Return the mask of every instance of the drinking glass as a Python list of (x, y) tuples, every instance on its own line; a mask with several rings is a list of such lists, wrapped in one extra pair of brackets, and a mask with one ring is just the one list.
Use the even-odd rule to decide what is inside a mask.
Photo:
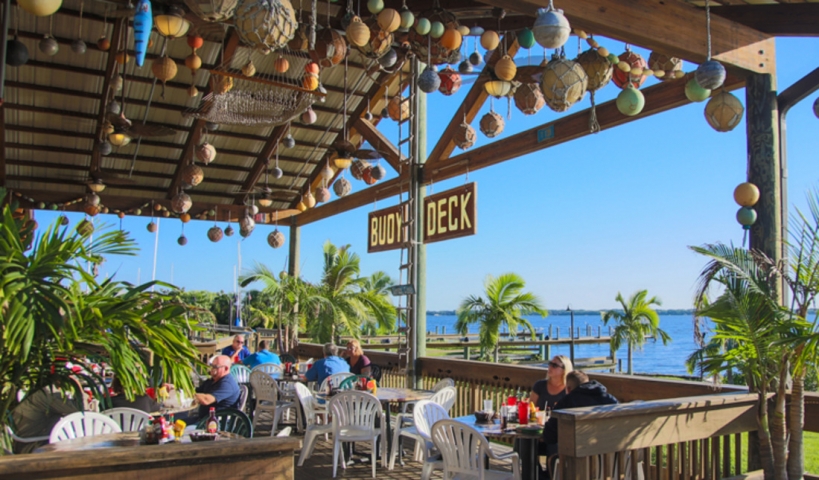
[(507, 405), (510, 406), (515, 406), (517, 403), (517, 397), (513, 395), (510, 395), (507, 399)]
[(529, 417), (529, 406), (528, 402), (522, 401), (518, 403), (518, 417), (520, 425), (527, 425)]
[(491, 399), (487, 399), (483, 400), (483, 411), (486, 412), (491, 412), (492, 410), (493, 403)]
[(545, 425), (546, 417), (546, 412), (544, 411), (537, 411), (536, 414), (537, 419), (537, 423), (541, 426)]

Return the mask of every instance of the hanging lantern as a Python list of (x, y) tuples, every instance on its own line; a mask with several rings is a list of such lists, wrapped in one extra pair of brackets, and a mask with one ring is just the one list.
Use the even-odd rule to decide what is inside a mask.
[(477, 137), (475, 129), (465, 122), (463, 122), (455, 132), (454, 141), (457, 146), (463, 150), (466, 150), (473, 146)]
[(496, 63), (494, 71), (497, 77), (502, 80), (509, 81), (513, 80), (517, 72), (517, 67), (512, 59), (509, 55), (505, 55)]
[(462, 74), (467, 74), (472, 73), (473, 69), (473, 68), (472, 64), (467, 60), (461, 61), (458, 67), (458, 71)]
[(233, 235), (235, 232), (234, 228), (230, 225), (229, 225), (225, 228), (224, 232), (225, 236), (229, 237), (233, 236)]
[(355, 45), (355, 48), (369, 58), (374, 59), (378, 59), (389, 51), (392, 47), (394, 38), (393, 34), (380, 28), (375, 17), (371, 17), (364, 22), (370, 32), (368, 41), (363, 45)]
[(448, 65), (443, 71), (438, 74), (440, 81), (440, 85), (439, 90), (443, 95), (448, 96), (452, 95), (460, 89), (462, 82), (461, 76), (450, 67)]
[(743, 207), (753, 207), (759, 200), (760, 196), (760, 192), (758, 188), (755, 184), (749, 182), (745, 182), (738, 185), (735, 189), (733, 195), (737, 204)]
[(346, 152), (342, 152), (341, 154), (337, 154), (333, 156), (331, 155), (333, 162), (337, 169), (342, 170), (350, 167), (352, 163), (352, 158), (350, 158)]
[(196, 187), (202, 182), (204, 177), (204, 173), (202, 169), (198, 166), (194, 164), (190, 164), (183, 169), (181, 173), (182, 181), (192, 187)]
[[(613, 82), (620, 88), (624, 88), (627, 83), (637, 89), (644, 83), (646, 77), (642, 75), (642, 71), (647, 68), (647, 64), (641, 55), (630, 50), (627, 50), (618, 57), (620, 61), (618, 68), (613, 71)], [(622, 68), (627, 68), (626, 72)]]
[(220, 241), (223, 237), (223, 232), (221, 228), (217, 226), (213, 226), (207, 231), (207, 236), (209, 240), (215, 243)]
[(404, 98), (400, 95), (396, 95), (390, 99), (387, 109), (390, 118), (395, 121), (401, 121), (405, 120), (409, 117), (410, 109), (409, 98)]
[(315, 196), (316, 202), (323, 203), (329, 201), (331, 197), (330, 190), (325, 187), (320, 187), (316, 189)]
[(15, 39), (7, 41), (6, 50), (6, 64), (15, 67), (23, 65), (29, 60), (29, 54), (26, 46), (15, 37)]
[(38, 47), (41, 52), (49, 56), (54, 56), (59, 50), (59, 45), (57, 41), (52, 37), (47, 35), (38, 43)]
[(517, 88), (514, 95), (515, 106), (526, 115), (535, 115), (545, 104), (545, 100), (541, 91), (540, 86), (536, 83), (524, 83)]
[(554, 58), (545, 66), (541, 81), (541, 88), (545, 101), (549, 108), (557, 112), (562, 112), (567, 110), (584, 96), (587, 89), (588, 76), (579, 63), (563, 58)]
[(195, 148), (195, 153), (196, 157), (206, 165), (207, 165), (214, 161), (216, 157), (217, 152), (214, 146), (206, 142), (199, 145)]
[(720, 87), (724, 83), (726, 76), (725, 68), (719, 62), (712, 60), (708, 60), (700, 65), (695, 72), (695, 78), (697, 82), (702, 88), (707, 89), (714, 90)]
[(616, 101), (616, 106), (621, 113), (627, 116), (634, 116), (640, 114), (645, 105), (645, 98), (641, 91), (629, 85), (618, 94)]
[(535, 45), (536, 41), (532, 30), (528, 28), (523, 28), (517, 35), (518, 44), (523, 48), (530, 49)]
[(153, 23), (160, 35), (170, 38), (178, 38), (186, 35), (190, 27), (190, 23), (184, 17), (184, 13), (177, 7), (173, 6), (165, 13), (161, 13), (154, 16)]
[(587, 90), (591, 92), (595, 92), (608, 84), (612, 78), (613, 74), (613, 67), (607, 58), (598, 54), (597, 50), (593, 49), (589, 49), (580, 54), (576, 60), (581, 66), (588, 76), (588, 81)]
[(306, 125), (311, 125), (317, 121), (317, 116), (315, 112), (312, 108), (308, 108), (305, 112), (302, 113), (300, 118), (302, 123)]
[(504, 131), (505, 124), (503, 117), (494, 111), (490, 111), (481, 118), (480, 123), (480, 129), (483, 134), (489, 138), (494, 138)]
[(370, 41), (370, 29), (358, 16), (354, 16), (346, 29), (346, 34), (348, 42), (354, 46), (363, 47)]
[(741, 207), (737, 212), (736, 217), (737, 221), (742, 225), (744, 230), (749, 230), (752, 225), (756, 222), (757, 218), (757, 214), (755, 210), (751, 208), (747, 207)]
[(121, 132), (115, 132), (108, 135), (108, 141), (113, 145), (119, 147), (128, 145), (131, 141), (131, 137)]
[[(663, 81), (668, 81), (678, 79), (678, 72), (682, 74), (683, 63), (681, 59), (656, 52), (651, 52), (648, 61), (648, 67), (654, 72), (656, 77)], [(661, 74), (658, 72), (664, 72)]]
[(315, 198), (309, 189), (308, 190), (303, 196), (302, 200), (308, 208), (314, 208), (316, 204), (316, 200)]
[(189, 56), (185, 58), (185, 66), (191, 70), (192, 75), (195, 75), (196, 71), (202, 66), (202, 59), (194, 52), (189, 55)]
[(395, 9), (389, 8), (385, 8), (378, 13), (377, 19), (379, 27), (383, 30), (391, 33), (397, 31), (401, 24), (401, 16)]
[(247, 238), (251, 234), (255, 228), (256, 223), (254, 219), (250, 216), (243, 216), (239, 221), (240, 229), (239, 233), (243, 238)]
[(350, 172), (354, 179), (358, 180), (362, 180), (364, 171), (371, 167), (370, 163), (365, 160), (358, 159), (353, 161), (350, 168)]
[(164, 84), (168, 81), (173, 79), (177, 75), (178, 69), (174, 60), (166, 56), (155, 59), (151, 68), (153, 75)]
[(279, 248), (284, 245), (285, 241), (285, 237), (283, 233), (276, 229), (268, 235), (267, 240), (268, 244), (274, 249)]
[(240, 37), (245, 43), (255, 47), (266, 47), (272, 50), (276, 50), (285, 46), (295, 35), (298, 26), (293, 9), (289, 0), (240, 0), (235, 12), (235, 21), (234, 25)]
[(550, 0), (550, 5), (546, 8), (538, 9), (536, 19), (532, 31), (537, 43), (543, 47), (549, 49), (558, 49), (566, 43), (571, 32), (571, 27), (562, 10), (554, 9)]
[(512, 87), (512, 83), (508, 81), (498, 80), (490, 80), (484, 83), (484, 88), (488, 95), (498, 98), (503, 97), (508, 95)]
[(685, 85), (685, 94), (688, 99), (693, 102), (701, 102), (709, 98), (711, 94), (711, 90), (702, 88), (697, 82), (695, 78), (691, 78)]
[(279, 73), (286, 73), (289, 69), (289, 61), (284, 57), (280, 55), (277, 59), (274, 64), (274, 69)]
[(418, 79), (418, 88), (425, 93), (431, 93), (437, 91), (441, 85), (441, 81), (434, 66), (427, 66)]
[(481, 35), (480, 39), (480, 43), (483, 48), (487, 50), (494, 50), (499, 45), (500, 41), (499, 36), (497, 32), (491, 30), (487, 30)]
[(42, 17), (49, 16), (57, 12), (62, 4), (62, 0), (22, 0), (17, 3), (24, 10), (32, 15)]
[(742, 120), (744, 113), (744, 108), (739, 99), (730, 93), (723, 90), (717, 94), (713, 95), (706, 105), (705, 110), (705, 117), (710, 126), (719, 132), (727, 132), (733, 130)]
[(190, 209), (192, 205), (192, 201), (190, 196), (184, 192), (180, 192), (171, 199), (171, 208), (175, 213), (179, 214), (186, 213)]
[[(335, 29), (329, 28), (325, 28), (317, 33), (314, 49), (309, 50), (309, 54), (313, 61), (322, 67), (328, 68), (338, 64), (343, 60), (347, 52), (347, 45), (344, 39)], [(319, 72), (308, 72), (317, 74)]]
[(336, 181), (333, 186), (333, 190), (339, 198), (343, 197), (347, 195), (351, 192), (352, 187), (350, 182), (344, 177), (339, 177)]

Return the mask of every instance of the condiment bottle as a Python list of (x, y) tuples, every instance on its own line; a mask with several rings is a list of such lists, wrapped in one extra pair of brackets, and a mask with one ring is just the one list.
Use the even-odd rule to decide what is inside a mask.
[(207, 433), (214, 434), (218, 432), (218, 421), (215, 412), (215, 408), (211, 406), (210, 411), (210, 415), (208, 420), (206, 429)]

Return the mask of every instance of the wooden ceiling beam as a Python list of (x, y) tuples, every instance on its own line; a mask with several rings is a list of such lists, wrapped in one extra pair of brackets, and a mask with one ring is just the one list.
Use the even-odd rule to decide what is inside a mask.
[(310, 209), (296, 216), (296, 226), (303, 226), (345, 212), (367, 205), (379, 200), (392, 197), (402, 192), (406, 192), (409, 185), (408, 169), (402, 176), (396, 177), (365, 189), (361, 190), (312, 209)]
[(744, 5), (711, 7), (712, 14), (730, 20), (773, 36), (819, 36), (819, 3), (780, 3), (776, 4)]
[[(697, 63), (701, 63), (706, 60), (707, 50), (705, 27), (705, 12), (681, 1), (655, 0), (584, 0), (563, 2), (559, 5), (573, 28), (632, 44)], [(748, 72), (767, 73), (775, 74), (775, 50), (773, 38), (767, 34), (719, 16), (712, 16), (711, 22), (712, 56), (730, 67)], [(549, 0), (479, 0), (483, 3), (523, 13), (535, 17), (538, 8), (546, 8)]]
[[(188, 136), (181, 153), (173, 179), (167, 193), (167, 198), (172, 198), (178, 191), (182, 183), (182, 172), (184, 168), (193, 157), (195, 147), (198, 141), (199, 136), (205, 127), (207, 121), (203, 119), (195, 119), (189, 130)], [(230, 35), (221, 56), (221, 63), (224, 64), (232, 58), (239, 46), (239, 37), (237, 32), (233, 30)], [(207, 92), (203, 92), (203, 97)]]
[[(454, 150), (455, 146), (454, 138), (462, 123), (471, 124), (474, 120), (488, 98), (484, 85), (488, 77), (489, 66), (495, 64), (501, 57), (501, 51), (497, 50), (487, 62), (482, 73), (473, 84), (460, 106), (455, 110), (454, 115), (436, 143), (427, 160), (426, 164), (432, 166), (449, 157)], [(505, 41), (512, 41), (508, 48), (510, 56), (514, 56), (519, 49), (519, 45), (513, 33), (505, 35)]]
[[(81, 180), (38, 177), (17, 175), (8, 175), (8, 181), (14, 181), (61, 185), (70, 185), (87, 186), (86, 182)], [(146, 185), (133, 184), (135, 185), (108, 185), (112, 188), (124, 189), (131, 191), (137, 191), (157, 193), (162, 193), (167, 191), (165, 188)], [(206, 191), (198, 189), (193, 189), (185, 191), (190, 195), (208, 196), (234, 199), (237, 195), (229, 192)]]
[(123, 29), (127, 30), (127, 19), (124, 18), (115, 20), (112, 35), (111, 46), (106, 56), (106, 68), (103, 80), (102, 91), (99, 92), (100, 100), (95, 130), (94, 143), (91, 155), (90, 168), (91, 171), (98, 171), (100, 168), (101, 155), (99, 146), (102, 142), (104, 134), (103, 129), (106, 122), (107, 105), (110, 97), (110, 91), (112, 86), (111, 82), (116, 71), (118, 64), (115, 60), (115, 54), (120, 48), (120, 44), (123, 40)]
[(353, 120), (352, 128), (358, 133), (378, 151), (384, 155), (384, 158), (396, 172), (402, 171), (401, 162), (407, 159), (402, 155), (398, 148), (391, 142), (377, 129), (375, 125), (362, 117)]
[[(247, 192), (252, 191), (261, 177), (265, 170), (269, 165), (271, 156), (277, 151), (281, 141), (289, 130), (288, 124), (284, 124), (273, 129), (269, 138), (260, 152), (249, 174), (242, 185), (242, 191)], [(239, 204), (244, 204), (246, 199), (249, 194), (245, 194), (245, 196), (236, 199), (234, 203)]]
[[(466, 152), (424, 168), (424, 182), (428, 184), (464, 175), (467, 171), (471, 172), (589, 135), (589, 108)], [(602, 130), (645, 118), (690, 103), (684, 92), (686, 82), (694, 75), (690, 74), (682, 79), (658, 84), (641, 90), (646, 100), (644, 110), (638, 116), (629, 117), (620, 113), (614, 100), (598, 105), (596, 111), (598, 121)], [(745, 83), (744, 78), (729, 74), (725, 82), (725, 89), (729, 91), (743, 87)], [(553, 131), (553, 137), (540, 142), (538, 131)]]
[(0, 103), (0, 186), (5, 186), (6, 182), (6, 146), (7, 148), (5, 137), (5, 107), (4, 103)]

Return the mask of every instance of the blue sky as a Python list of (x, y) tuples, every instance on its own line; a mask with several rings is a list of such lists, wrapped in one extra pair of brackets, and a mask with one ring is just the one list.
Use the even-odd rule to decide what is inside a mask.
[[(482, 293), (485, 276), (515, 271), (527, 281), (527, 289), (538, 295), (547, 308), (606, 309), (616, 307), (615, 296), (645, 289), (662, 299), (664, 308), (691, 308), (695, 280), (705, 262), (686, 247), (717, 241), (742, 243), (743, 231), (735, 220), (734, 187), (746, 179), (746, 120), (730, 133), (718, 133), (709, 127), (703, 116), (704, 102), (660, 114), (469, 174), (478, 187), (478, 233), (474, 236), (430, 244), (427, 248), (428, 310), (454, 309), (466, 295)], [(211, 222), (192, 221), (184, 227), (190, 243), (182, 248), (175, 242), (182, 229), (179, 220), (161, 219), (156, 277), (187, 289), (232, 290), (239, 234), (213, 245), (205, 236)], [(382, 270), (397, 279), (399, 262), (398, 251), (366, 254), (367, 213), (397, 203), (397, 197), (302, 227), (301, 268), (305, 280), (319, 281), (322, 264), (322, 244), (328, 239), (338, 245), (349, 244), (360, 255), (363, 275)], [(811, 111), (815, 94), (792, 109), (788, 116), (788, 182), (790, 206), (804, 207), (806, 191), (818, 185), (819, 121)], [(102, 274), (133, 282), (150, 280), (155, 237), (146, 231), (147, 217), (125, 217), (122, 228), (131, 231), (142, 249), (139, 257), (112, 257), (101, 269)], [(780, 92), (813, 69), (819, 53), (819, 39), (777, 39), (778, 84)], [(278, 270), (286, 268), (287, 246), (273, 251), (266, 243), (269, 226), (259, 226), (251, 237), (240, 243), (245, 268), (258, 261)], [(430, 151), (469, 87), (465, 85), (458, 94), (447, 98), (438, 93), (429, 96), (428, 147)], [(558, 115), (545, 108), (529, 118), (513, 107), (512, 116), (500, 138), (550, 121)], [(468, 181), (463, 177), (432, 185), (432, 193), (444, 191)], [(614, 98), (619, 89), (610, 84), (597, 95), (598, 103)], [(396, 124), (387, 120), (378, 127), (397, 144)], [(619, 42), (597, 38), (608, 50), (618, 53), (625, 47)], [(49, 222), (56, 214), (45, 210), (36, 213), (39, 223)], [(115, 215), (96, 217), (104, 223), (119, 225)], [(572, 113), (588, 107), (588, 96), (568, 112)], [(506, 116), (506, 101), (495, 103), (495, 110)], [(364, 188), (363, 182), (353, 181), (354, 191)], [(526, 53), (518, 55), (518, 64), (526, 64)], [(490, 141), (479, 133), (478, 146)], [(744, 89), (734, 92), (744, 104)], [(490, 109), (487, 102), (478, 119)], [(686, 72), (696, 67), (686, 63)]]

